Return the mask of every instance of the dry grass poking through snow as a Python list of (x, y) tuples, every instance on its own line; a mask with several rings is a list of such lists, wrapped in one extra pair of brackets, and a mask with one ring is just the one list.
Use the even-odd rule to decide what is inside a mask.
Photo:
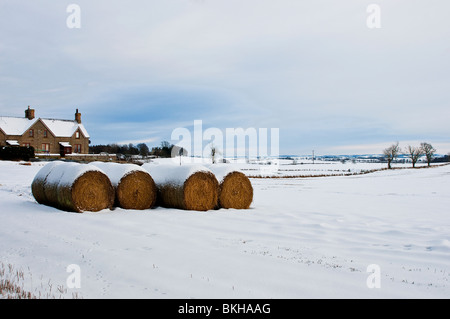
[(1, 298), (6, 299), (36, 299), (36, 297), (29, 292), (25, 291), (22, 284), (24, 279), (24, 275), (23, 271), (15, 271), (11, 263), (6, 266), (1, 262), (0, 269), (0, 294)]
[[(16, 270), (12, 264), (5, 265), (2, 261), (0, 264), (0, 299), (64, 299), (68, 292), (67, 289), (61, 285), (54, 287), (50, 280), (46, 284), (41, 280), (39, 284), (32, 290), (25, 288), (27, 281), (32, 284), (32, 276), (30, 272), (27, 276), (22, 269)], [(73, 293), (70, 298), (79, 299), (80, 297), (77, 293)]]

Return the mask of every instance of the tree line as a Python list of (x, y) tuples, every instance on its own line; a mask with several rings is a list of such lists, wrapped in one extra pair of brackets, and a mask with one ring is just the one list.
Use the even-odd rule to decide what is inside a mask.
[(182, 155), (187, 155), (187, 151), (166, 141), (162, 141), (160, 146), (150, 148), (144, 143), (140, 143), (136, 145), (131, 143), (122, 145), (116, 144), (96, 145), (90, 146), (90, 152), (94, 154), (106, 153), (111, 154), (121, 154), (125, 156), (129, 156), (138, 155), (145, 157), (150, 156), (154, 156), (159, 157), (168, 158), (172, 157), (172, 154), (179, 155), (182, 151)]

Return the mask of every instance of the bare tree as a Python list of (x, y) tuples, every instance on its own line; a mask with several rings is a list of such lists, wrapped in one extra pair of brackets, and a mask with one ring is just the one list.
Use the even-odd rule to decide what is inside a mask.
[(400, 152), (400, 149), (398, 141), (396, 144), (394, 144), (387, 148), (383, 150), (383, 153), (388, 163), (388, 169), (391, 169), (391, 164), (398, 156)]
[(216, 155), (219, 154), (219, 151), (216, 146), (212, 145), (211, 146), (211, 151), (210, 153), (212, 161), (212, 164), (215, 164), (216, 162)]
[(408, 145), (405, 152), (410, 158), (412, 162), (412, 167), (414, 168), (418, 160), (423, 154), (423, 152), (422, 147), (416, 147), (409, 145)]
[(423, 142), (425, 143), (421, 143), (421, 148), (423, 153), (426, 157), (428, 166), (432, 165), (431, 164), (431, 161), (433, 158), (436, 151), (431, 144), (427, 143)]

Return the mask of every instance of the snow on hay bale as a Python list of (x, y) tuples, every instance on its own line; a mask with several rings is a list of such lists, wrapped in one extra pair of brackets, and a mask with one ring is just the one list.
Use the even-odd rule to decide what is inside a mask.
[(67, 162), (56, 161), (48, 164), (41, 169), (36, 175), (31, 186), (33, 195), (38, 203), (58, 208), (63, 210), (76, 212), (93, 211), (99, 211), (103, 209), (112, 208), (114, 201), (114, 189), (109, 179), (104, 172), (92, 165)]
[(104, 171), (109, 178), (115, 190), (115, 204), (120, 207), (126, 209), (131, 209), (142, 210), (151, 208), (155, 205), (157, 196), (157, 189), (154, 180), (146, 170), (135, 164), (125, 164), (101, 162), (92, 162), (91, 164)]
[(158, 188), (158, 201), (161, 206), (171, 208), (177, 208), (187, 210), (205, 211), (214, 209), (216, 207), (218, 200), (219, 187), (217, 179), (209, 169), (201, 165), (183, 165), (183, 166), (163, 164), (144, 164), (143, 166), (150, 174), (153, 178)]
[(248, 209), (253, 201), (253, 187), (248, 177), (243, 173), (235, 168), (232, 167), (228, 164), (214, 164), (207, 167), (215, 174), (215, 175), (219, 183), (219, 194), (218, 207), (221, 208)]

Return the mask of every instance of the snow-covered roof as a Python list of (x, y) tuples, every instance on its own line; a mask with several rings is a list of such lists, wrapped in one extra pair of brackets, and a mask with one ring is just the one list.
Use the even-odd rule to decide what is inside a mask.
[(59, 142), (60, 145), (64, 147), (73, 147), (67, 142)]
[(56, 137), (71, 137), (79, 129), (85, 137), (89, 138), (89, 136), (83, 124), (77, 122), (73, 120), (68, 120), (46, 119), (41, 119), (41, 120), (51, 131)]
[(16, 140), (6, 140), (6, 143), (12, 146), (20, 146), (19, 142)]
[(7, 135), (20, 135), (24, 134), (27, 130), (39, 120), (41, 120), (48, 129), (53, 133), (55, 137), (72, 137), (75, 132), (79, 129), (86, 138), (90, 137), (88, 133), (83, 124), (79, 123), (74, 120), (42, 119), (44, 118), (30, 120), (26, 118), (14, 117), (10, 117), (0, 116), (0, 129)]
[(37, 119), (31, 120), (30, 120), (26, 118), (12, 117), (0, 116), (0, 129), (7, 135), (21, 135), (25, 132), (35, 123), (36, 123)]

